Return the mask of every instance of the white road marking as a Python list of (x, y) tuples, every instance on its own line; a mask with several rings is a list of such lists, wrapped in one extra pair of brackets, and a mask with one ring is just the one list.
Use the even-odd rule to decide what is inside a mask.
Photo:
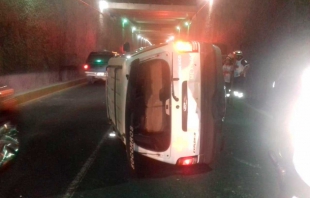
[(96, 158), (99, 151), (102, 145), (107, 138), (108, 134), (109, 136), (109, 131), (113, 130), (111, 126), (108, 130), (108, 132), (104, 134), (101, 140), (98, 144), (96, 148), (84, 164), (79, 172), (71, 183), (67, 189), (65, 194), (64, 194), (63, 198), (72, 198), (75, 193), (83, 179), (93, 163)]

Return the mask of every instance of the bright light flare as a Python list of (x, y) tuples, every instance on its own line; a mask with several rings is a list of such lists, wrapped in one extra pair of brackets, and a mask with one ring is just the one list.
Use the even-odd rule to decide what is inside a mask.
[(86, 71), (89, 67), (86, 63), (83, 67)]
[(190, 165), (197, 164), (197, 157), (186, 157), (178, 159), (177, 164), (178, 165), (183, 165), (187, 166)]
[(99, 1), (99, 8), (100, 12), (102, 12), (106, 9), (108, 9), (108, 3), (105, 1)]
[(136, 27), (132, 27), (132, 32), (135, 32), (136, 31)]
[(310, 143), (309, 145), (310, 137), (310, 116), (309, 118), (310, 107), (309, 103), (310, 99), (310, 67), (304, 71), (302, 76), (301, 83), (301, 88), (299, 96), (295, 104), (289, 127), (293, 139), (294, 153), (293, 161), (296, 170), (300, 176), (309, 187), (310, 185), (310, 159), (309, 155), (310, 151)]
[(176, 50), (183, 52), (188, 52), (192, 51), (192, 44), (188, 42), (185, 42), (180, 41), (176, 42), (175, 46)]
[(209, 2), (210, 7), (212, 7), (213, 6), (214, 0), (208, 0)]
[(244, 97), (244, 94), (242, 92), (234, 91), (233, 93), (235, 97), (242, 98)]
[(109, 132), (109, 137), (113, 138), (116, 137), (116, 133), (115, 132), (111, 132), (110, 134)]
[(186, 159), (185, 161), (184, 159), (183, 165), (189, 165), (193, 162), (192, 161), (191, 159)]

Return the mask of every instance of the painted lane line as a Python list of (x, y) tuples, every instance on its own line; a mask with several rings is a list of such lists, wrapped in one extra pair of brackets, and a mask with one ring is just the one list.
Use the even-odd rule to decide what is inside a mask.
[[(96, 148), (84, 164), (79, 172), (71, 183), (67, 189), (65, 194), (64, 194), (63, 198), (72, 198), (79, 186), (83, 179), (93, 163), (96, 158), (101, 147), (109, 134), (108, 132), (104, 134), (102, 138), (98, 144)], [(112, 127), (111, 127), (107, 130), (110, 131), (111, 131)]]

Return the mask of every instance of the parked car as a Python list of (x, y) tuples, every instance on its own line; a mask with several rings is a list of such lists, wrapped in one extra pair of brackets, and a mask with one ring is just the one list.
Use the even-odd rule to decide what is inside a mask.
[(110, 51), (104, 51), (102, 52), (91, 52), (88, 57), (85, 64), (84, 64), (83, 68), (87, 77), (89, 83), (93, 83), (97, 80), (101, 80), (106, 81), (107, 77), (106, 67), (107, 67), (109, 59), (118, 55), (116, 52)]

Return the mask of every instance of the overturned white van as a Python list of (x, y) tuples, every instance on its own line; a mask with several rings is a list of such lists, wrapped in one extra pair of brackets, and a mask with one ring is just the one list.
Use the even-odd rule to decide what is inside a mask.
[(136, 158), (137, 153), (156, 160), (171, 164), (182, 165), (190, 165), (198, 163), (211, 164), (218, 154), (222, 143), (221, 125), (225, 114), (225, 93), (222, 72), (222, 62), (221, 51), (216, 45), (198, 42), (176, 41), (142, 49), (130, 55), (125, 55), (111, 58), (108, 63), (107, 97), (107, 108), (108, 116), (116, 131), (126, 146), (127, 155), (132, 169), (137, 169)]

